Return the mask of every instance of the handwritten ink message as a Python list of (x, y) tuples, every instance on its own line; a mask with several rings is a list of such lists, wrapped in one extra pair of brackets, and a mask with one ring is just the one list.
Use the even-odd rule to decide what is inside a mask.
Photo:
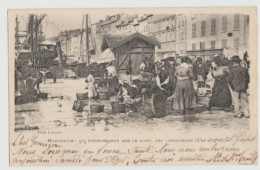
[(43, 139), (36, 135), (29, 137), (22, 134), (17, 135), (14, 141), (11, 141), (12, 150), (10, 154), (12, 164), (20, 166), (45, 165), (49, 165), (53, 164), (58, 165), (137, 165), (151, 165), (155, 164), (160, 165), (189, 164), (256, 164), (257, 162), (258, 154), (257, 149), (246, 149), (256, 142), (258, 137), (247, 133), (239, 133), (223, 138), (204, 138), (200, 137), (192, 139), (157, 139), (153, 140), (149, 139), (122, 139), (118, 140), (98, 139)]

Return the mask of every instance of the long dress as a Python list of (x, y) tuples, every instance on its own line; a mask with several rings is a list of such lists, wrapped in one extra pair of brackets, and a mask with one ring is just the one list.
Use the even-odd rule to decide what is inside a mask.
[(95, 80), (92, 74), (89, 74), (87, 78), (88, 86), (88, 98), (90, 98), (90, 99), (97, 96), (97, 93), (95, 85)]
[(187, 109), (196, 107), (196, 99), (195, 92), (192, 81), (192, 77), (194, 76), (192, 66), (189, 65), (185, 63), (182, 63), (181, 65), (176, 68), (176, 70), (175, 74), (177, 77), (177, 81), (175, 90), (174, 99), (173, 109), (178, 110), (182, 110), (182, 111)]
[(218, 67), (217, 69), (213, 69), (211, 70), (213, 78), (215, 79), (214, 85), (211, 98), (209, 102), (209, 107), (219, 107), (226, 108), (231, 106), (232, 102), (231, 94), (226, 79), (229, 73), (228, 67), (227, 67), (221, 66), (223, 67)]

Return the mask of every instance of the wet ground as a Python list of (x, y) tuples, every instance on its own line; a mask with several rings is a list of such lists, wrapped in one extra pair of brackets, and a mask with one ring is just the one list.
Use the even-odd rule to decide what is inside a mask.
[[(86, 92), (86, 84), (84, 79), (71, 80), (67, 79), (62, 80), (58, 79), (56, 84), (53, 84), (52, 80), (47, 80), (46, 84), (41, 84), (41, 91), (48, 93), (48, 99), (37, 101), (39, 102), (16, 105), (15, 110), (15, 126), (16, 130), (21, 130), (25, 127), (29, 130), (39, 129), (42, 130), (69, 128), (73, 128), (88, 129), (92, 131), (98, 130), (107, 131), (117, 128), (145, 128), (149, 129), (160, 128), (171, 128), (178, 131), (185, 131), (198, 130), (204, 128), (208, 130), (215, 129), (220, 129), (220, 128), (233, 130), (240, 129), (247, 129), (249, 126), (249, 119), (243, 118), (234, 118), (234, 113), (217, 110), (207, 111), (200, 106), (198, 112), (191, 115), (184, 116), (170, 111), (168, 116), (161, 118), (155, 118), (149, 119), (138, 113), (131, 112), (116, 114), (111, 114), (111, 106), (109, 100), (103, 101), (105, 100), (90, 101), (88, 105), (92, 102), (105, 104), (104, 113), (100, 113), (90, 114), (88, 106), (85, 107), (82, 113), (78, 113), (72, 110), (73, 103), (76, 99), (76, 93), (81, 93)], [(200, 103), (207, 103), (208, 98), (200, 98)]]

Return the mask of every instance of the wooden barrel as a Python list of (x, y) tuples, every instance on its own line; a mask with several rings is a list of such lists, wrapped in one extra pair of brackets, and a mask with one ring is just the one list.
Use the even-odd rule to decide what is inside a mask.
[(88, 99), (88, 93), (76, 93), (77, 100), (84, 100)]
[(90, 112), (93, 113), (97, 113), (104, 112), (104, 105), (97, 104), (94, 104), (90, 105)]

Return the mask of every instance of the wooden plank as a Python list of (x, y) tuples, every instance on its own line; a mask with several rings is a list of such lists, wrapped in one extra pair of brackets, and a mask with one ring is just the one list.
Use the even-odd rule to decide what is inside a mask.
[(118, 68), (120, 68), (127, 58), (131, 52), (127, 54), (124, 59), (120, 64)]

